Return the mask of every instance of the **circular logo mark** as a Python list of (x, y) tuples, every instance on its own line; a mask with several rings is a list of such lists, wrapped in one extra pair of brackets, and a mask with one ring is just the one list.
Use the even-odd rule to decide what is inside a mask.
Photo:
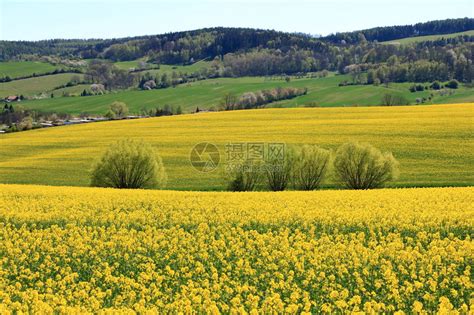
[(201, 172), (210, 172), (216, 169), (220, 161), (220, 154), (218, 148), (214, 144), (206, 142), (202, 142), (195, 145), (190, 153), (190, 161), (193, 167), (197, 170)]

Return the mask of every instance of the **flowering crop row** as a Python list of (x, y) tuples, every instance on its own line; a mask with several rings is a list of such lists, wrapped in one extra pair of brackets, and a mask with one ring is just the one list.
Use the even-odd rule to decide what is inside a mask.
[(420, 313), (449, 312), (466, 314), (474, 311), (473, 279), (474, 251), (474, 188), (387, 189), (368, 191), (337, 191), (258, 193), (214, 193), (159, 191), (130, 191), (106, 189), (0, 185), (0, 313), (8, 311), (55, 313), (126, 311), (132, 312), (173, 313), (180, 311), (187, 313), (346, 313), (355, 312), (378, 313)]

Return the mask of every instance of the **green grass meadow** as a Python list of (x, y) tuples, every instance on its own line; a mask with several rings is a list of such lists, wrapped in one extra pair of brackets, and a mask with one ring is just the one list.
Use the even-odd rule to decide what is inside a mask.
[(66, 97), (27, 101), (22, 103), (29, 108), (46, 111), (53, 111), (74, 114), (85, 112), (92, 114), (104, 114), (112, 102), (117, 101), (125, 102), (133, 113), (137, 113), (142, 109), (149, 109), (163, 106), (168, 104), (175, 108), (180, 105), (184, 112), (192, 112), (198, 107), (203, 110), (218, 106), (223, 96), (227, 93), (234, 93), (238, 95), (248, 92), (279, 87), (308, 87), (308, 94), (289, 100), (269, 104), (268, 107), (288, 107), (321, 106), (325, 107), (340, 106), (358, 106), (379, 105), (384, 94), (390, 93), (405, 96), (411, 103), (415, 103), (416, 98), (428, 97), (430, 93), (434, 93), (433, 103), (469, 102), (474, 100), (474, 89), (462, 86), (451, 95), (438, 96), (439, 92), (427, 91), (412, 93), (408, 90), (410, 83), (392, 83), (389, 87), (368, 85), (339, 87), (338, 83), (345, 80), (350, 80), (349, 76), (341, 75), (322, 78), (314, 78), (292, 79), (289, 83), (282, 80), (271, 80), (262, 77), (224, 78), (206, 80), (180, 85), (174, 88), (160, 89), (146, 91), (134, 90), (113, 92), (105, 95), (82, 97)]
[(8, 76), (13, 79), (14, 78), (29, 76), (33, 75), (33, 73), (37, 74), (37, 75), (46, 73), (51, 72), (59, 68), (59, 67), (53, 65), (48, 63), (36, 61), (10, 61), (8, 62), (0, 62), (0, 77), (4, 77)]
[(0, 83), (0, 97), (4, 97), (10, 95), (17, 95), (32, 96), (44, 93), (50, 94), (51, 91), (59, 86), (63, 85), (67, 83), (75, 76), (83, 77), (83, 74), (69, 73), (60, 73), (62, 74), (49, 75), (18, 80), (10, 81), (11, 82)]
[[(209, 66), (209, 62), (202, 60), (189, 65), (166, 65), (162, 64), (158, 66), (159, 65), (149, 63), (150, 69), (146, 70), (138, 71), (144, 73), (148, 72), (154, 75), (166, 73), (170, 74), (174, 71), (178, 73), (180, 72), (183, 73), (191, 74)], [(127, 70), (135, 69), (139, 67), (140, 60), (136, 60), (132, 61), (116, 62), (113, 64), (120, 69)]]

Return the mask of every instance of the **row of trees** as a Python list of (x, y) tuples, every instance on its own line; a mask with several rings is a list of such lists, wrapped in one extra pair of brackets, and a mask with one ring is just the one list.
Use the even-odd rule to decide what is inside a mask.
[(133, 74), (126, 70), (119, 69), (111, 63), (107, 61), (98, 60), (94, 60), (89, 63), (85, 75), (85, 80), (90, 83), (101, 84), (105, 87), (106, 90), (121, 89), (125, 89), (134, 86), (136, 83), (136, 78)]
[(351, 75), (352, 80), (352, 84), (376, 84), (395, 82), (420, 82), (445, 81), (453, 79), (463, 82), (471, 82), (474, 75), (474, 68), (471, 61), (464, 58), (457, 59), (453, 64), (442, 62), (422, 60), (408, 63), (399, 63), (397, 58), (394, 56), (389, 59), (387, 63), (381, 64), (354, 64), (347, 66), (343, 69), (342, 73)]
[(383, 153), (369, 144), (351, 143), (345, 143), (337, 149), (333, 159), (331, 151), (323, 149), (317, 146), (304, 146), (297, 151), (288, 150), (283, 160), (279, 159), (272, 159), (263, 164), (251, 160), (247, 160), (240, 164), (233, 167), (226, 177), (229, 191), (252, 191), (264, 185), (268, 190), (281, 191), (291, 186), (297, 190), (312, 190), (319, 189), (329, 173), (333, 170), (335, 180), (347, 188), (354, 189), (369, 189), (381, 187), (387, 182), (398, 177), (398, 163), (391, 153), (387, 152)]
[(157, 117), (164, 116), (180, 115), (183, 113), (182, 110), (181, 106), (178, 106), (175, 108), (168, 104), (165, 104), (163, 107), (159, 106), (153, 109), (144, 110), (140, 111), (145, 115)]
[[(142, 115), (149, 116), (156, 116), (154, 117), (165, 116), (178, 115), (182, 114), (182, 110), (179, 105), (175, 110), (171, 105), (167, 104), (162, 107), (157, 107), (153, 109), (143, 109), (140, 111)], [(110, 105), (108, 110), (104, 116), (109, 119), (122, 119), (129, 115), (129, 109), (126, 103), (118, 101), (115, 101)]]
[(24, 107), (20, 105), (5, 104), (2, 110), (0, 110), (0, 125), (3, 124), (9, 127), (6, 131), (10, 132), (23, 131), (42, 127), (37, 123), (40, 121), (54, 121), (58, 119), (67, 119), (71, 116), (67, 114), (58, 114), (54, 113), (42, 112)]
[(392, 80), (392, 82), (406, 82), (412, 80), (444, 80), (454, 78), (462, 82), (472, 82), (473, 72), (474, 47), (472, 41), (455, 40), (453, 44), (435, 45), (429, 42), (416, 43), (401, 46), (372, 43), (346, 46), (324, 45), (316, 50), (302, 49), (298, 47), (292, 47), (286, 50), (278, 49), (261, 48), (248, 51), (227, 54), (214, 60), (213, 71), (215, 76), (239, 77), (244, 76), (262, 76), (280, 74), (289, 74), (304, 73), (327, 70), (336, 71), (347, 74), (350, 70), (362, 72), (372, 69), (379, 72), (379, 80)]
[(272, 89), (268, 89), (254, 92), (248, 92), (244, 93), (239, 97), (232, 93), (225, 94), (220, 104), (220, 108), (224, 110), (229, 110), (250, 109), (263, 107), (265, 105), (277, 101), (295, 98), (295, 97), (307, 94), (307, 88), (281, 87)]
[(162, 88), (174, 87), (179, 84), (185, 83), (199, 76), (197, 74), (193, 74), (189, 75), (185, 73), (173, 71), (172, 73), (165, 72), (161, 74), (155, 75), (148, 72), (141, 76), (138, 85), (139, 88), (143, 90), (159, 89)]
[(0, 113), (0, 123), (9, 126), (9, 132), (13, 132), (17, 131), (28, 130), (33, 128), (33, 121), (32, 116), (36, 114), (32, 111), (21, 106), (16, 106), (5, 104), (2, 111)]
[(314, 57), (312, 52), (307, 50), (300, 50), (292, 49), (286, 52), (278, 50), (263, 49), (257, 50), (243, 54), (235, 54), (231, 53), (224, 56), (222, 64), (224, 68), (223, 75), (239, 77), (244, 76), (260, 76), (280, 74), (292, 74), (301, 72), (305, 73), (308, 72), (321, 70), (319, 63)]
[[(356, 189), (369, 189), (381, 187), (387, 182), (396, 178), (398, 171), (398, 163), (390, 152), (383, 153), (369, 144), (347, 143), (339, 146), (332, 160), (330, 151), (314, 146), (305, 146), (296, 152), (288, 151), (283, 160), (277, 158), (268, 161), (263, 168), (251, 160), (247, 160), (227, 174), (228, 189), (234, 191), (250, 191), (259, 188), (264, 181), (268, 190), (281, 191), (286, 189), (292, 184), (295, 189), (302, 190), (314, 190), (319, 188), (329, 173), (333, 168), (335, 178), (347, 188)], [(90, 186), (122, 188), (161, 188), (165, 186), (167, 177), (161, 158), (153, 148), (145, 142), (126, 139), (111, 145), (93, 168)]]
[(453, 89), (457, 89), (459, 86), (459, 82), (456, 80), (451, 80), (445, 84), (440, 83), (442, 82), (436, 81), (432, 82), (430, 85), (416, 84), (412, 84), (414, 85), (410, 86), (409, 91), (413, 93), (422, 91), (430, 89), (435, 90), (439, 90), (443, 88)]
[(192, 31), (170, 33), (159, 35), (101, 40), (49, 40), (32, 42), (18, 41), (0, 41), (0, 60), (7, 60), (26, 54), (69, 56), (85, 58), (96, 58), (100, 57), (116, 61), (134, 60), (143, 57), (148, 56), (159, 63), (167, 63), (171, 64), (191, 62), (191, 59), (199, 60), (257, 48), (280, 49), (285, 51), (292, 47), (322, 52), (328, 47), (328, 43), (332, 45), (346, 44), (357, 45), (363, 45), (376, 41), (382, 41), (413, 36), (454, 33), (474, 29), (474, 19), (470, 18), (451, 19), (401, 26), (382, 27), (353, 32), (336, 34), (319, 39), (300, 33), (287, 33), (270, 30), (261, 30), (245, 28), (209, 28)]

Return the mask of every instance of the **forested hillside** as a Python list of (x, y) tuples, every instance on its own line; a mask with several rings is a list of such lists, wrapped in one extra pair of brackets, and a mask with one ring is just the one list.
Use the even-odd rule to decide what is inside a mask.
[(451, 19), (432, 21), (421, 23), (417, 23), (413, 25), (403, 25), (395, 26), (377, 27), (364, 30), (331, 34), (323, 39), (335, 42), (339, 42), (343, 40), (347, 43), (359, 43), (364, 40), (381, 42), (386, 41), (410, 37), (444, 34), (462, 32), (474, 29), (474, 19), (468, 18), (461, 19)]
[(212, 28), (150, 36), (102, 40), (55, 40), (32, 42), (18, 42), (4, 41), (0, 42), (0, 59), (5, 60), (32, 58), (32, 56), (51, 56), (73, 59), (103, 59), (113, 61), (129, 61), (141, 58), (149, 63), (182, 65), (205, 59), (214, 61), (210, 70), (206, 75), (210, 77), (231, 77), (305, 73), (326, 70), (352, 74), (354, 78), (352, 84), (365, 84), (395, 82), (424, 82), (438, 80), (442, 81), (453, 79), (468, 83), (472, 81), (473, 74), (474, 36), (467, 35), (430, 41), (418, 42), (406, 45), (382, 45), (377, 42), (418, 35), (441, 34), (474, 29), (474, 18), (441, 20), (405, 26), (382, 27), (350, 33), (342, 33), (320, 38), (298, 33), (286, 33), (270, 30), (259, 30), (247, 28)]

